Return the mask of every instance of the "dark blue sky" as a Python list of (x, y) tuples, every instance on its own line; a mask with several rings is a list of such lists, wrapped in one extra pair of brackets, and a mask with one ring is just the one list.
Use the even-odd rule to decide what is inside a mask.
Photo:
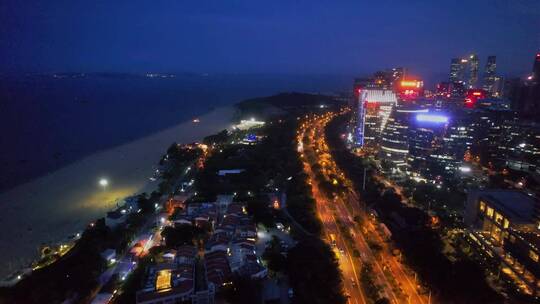
[(476, 51), (480, 56), (482, 69), (487, 55), (494, 54), (498, 56), (500, 74), (522, 74), (530, 71), (534, 54), (540, 47), (540, 0), (427, 1), (342, 1), (338, 0), (320, 1), (242, 1), (226, 0), (210, 1), (110, 0), (102, 1), (52, 0), (48, 1), (20, 0), (1, 0), (0, 5), (0, 72), (91, 71), (177, 71), (244, 73), (325, 73), (356, 74), (393, 66), (405, 66), (417, 74), (429, 77), (448, 73), (450, 58)]

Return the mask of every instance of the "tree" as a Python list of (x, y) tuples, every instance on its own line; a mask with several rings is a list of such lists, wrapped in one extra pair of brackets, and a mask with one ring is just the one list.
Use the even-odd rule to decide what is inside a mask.
[(200, 228), (188, 224), (184, 224), (174, 227), (165, 227), (161, 234), (162, 237), (165, 238), (166, 246), (169, 248), (175, 248), (182, 245), (193, 245), (196, 239), (206, 238), (207, 232)]
[(262, 257), (266, 262), (269, 269), (275, 272), (280, 272), (286, 270), (287, 260), (285, 256), (281, 254), (282, 249), (280, 241), (278, 237), (274, 235), (271, 240), (269, 245), (264, 252)]
[(261, 223), (267, 227), (275, 227), (275, 220), (270, 208), (268, 206), (267, 198), (262, 199), (260, 198), (258, 199), (252, 199), (248, 200), (247, 207), (248, 214), (252, 216), (257, 223)]
[(229, 135), (227, 130), (222, 130), (221, 132), (208, 136), (203, 139), (203, 143), (204, 143), (208, 145), (217, 144), (222, 144), (227, 142), (229, 138)]
[(250, 279), (252, 278), (235, 275), (232, 280), (233, 284), (228, 288), (224, 290), (225, 298), (231, 303), (246, 304), (257, 303), (261, 303), (261, 293), (262, 285), (260, 281), (256, 280)]
[(366, 263), (363, 267), (360, 274), (360, 279), (362, 286), (366, 293), (368, 297), (374, 301), (377, 301), (379, 298), (380, 288), (379, 286), (375, 284), (372, 274), (373, 274), (372, 269), (372, 265), (368, 263)]
[(379, 298), (376, 302), (375, 300), (375, 304), (391, 304), (391, 301), (389, 299), (382, 297), (384, 298)]
[(146, 193), (141, 193), (143, 194), (139, 194), (137, 198), (137, 204), (142, 213), (146, 213), (144, 214), (150, 213), (155, 211), (155, 209), (154, 205), (150, 199), (148, 199)]
[(323, 242), (319, 239), (315, 238), (310, 238), (299, 241), (296, 246), (289, 250), (287, 258), (288, 270), (291, 286), (294, 290), (293, 302), (298, 303), (334, 303), (338, 304), (346, 302), (343, 292), (343, 286), (337, 260), (332, 250)]

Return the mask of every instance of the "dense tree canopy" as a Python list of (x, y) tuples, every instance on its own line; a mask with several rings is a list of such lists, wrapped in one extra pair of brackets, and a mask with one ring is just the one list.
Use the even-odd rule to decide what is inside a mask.
[(318, 239), (310, 238), (301, 241), (293, 248), (288, 252), (288, 272), (290, 277), (291, 285), (294, 291), (293, 303), (333, 303), (337, 304), (346, 302), (343, 292), (343, 286), (337, 260), (333, 252), (325, 243)]

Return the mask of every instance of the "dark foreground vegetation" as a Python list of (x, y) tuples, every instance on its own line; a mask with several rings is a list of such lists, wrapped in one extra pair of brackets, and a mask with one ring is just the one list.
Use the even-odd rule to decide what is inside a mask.
[[(502, 299), (486, 282), (482, 269), (474, 262), (464, 256), (457, 258), (455, 262), (450, 261), (442, 252), (443, 242), (437, 229), (430, 227), (430, 217), (423, 210), (403, 205), (398, 195), (372, 177), (378, 173), (362, 159), (349, 152), (339, 135), (345, 132), (344, 126), (350, 115), (343, 115), (335, 119), (327, 126), (326, 135), (331, 152), (337, 164), (352, 181), (363, 202), (371, 209), (377, 212), (380, 220), (386, 224), (392, 233), (392, 238), (395, 244), (402, 252), (407, 264), (412, 267), (437, 298), (442, 300), (446, 303), (501, 303)], [(365, 185), (365, 190), (362, 190), (364, 169), (367, 171)], [(402, 224), (396, 224), (396, 218), (403, 220)]]

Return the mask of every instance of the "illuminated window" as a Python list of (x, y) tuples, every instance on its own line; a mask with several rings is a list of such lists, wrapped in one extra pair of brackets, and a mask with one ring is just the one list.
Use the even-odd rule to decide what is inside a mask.
[(480, 202), (479, 208), (481, 212), (485, 212), (486, 206), (485, 202), (481, 201)]
[(162, 270), (160, 271), (159, 271), (157, 276), (156, 281), (155, 289), (159, 291), (160, 290), (170, 289), (171, 287), (171, 271), (169, 270)]
[(494, 211), (494, 209), (490, 207), (487, 207), (487, 213), (486, 213), (488, 217), (491, 217), (489, 218), (493, 217)]
[(508, 228), (509, 227), (509, 223), (508, 219), (505, 218), (504, 221), (503, 228)]
[(495, 226), (493, 226), (493, 229), (491, 234), (492, 238), (499, 242), (501, 241), (501, 229), (499, 227)]
[(535, 252), (531, 250), (529, 250), (529, 256), (533, 261), (538, 262), (539, 260), (539, 255)]
[(499, 224), (502, 224), (503, 220), (503, 216), (499, 213), (497, 211), (495, 214), (495, 222)]

